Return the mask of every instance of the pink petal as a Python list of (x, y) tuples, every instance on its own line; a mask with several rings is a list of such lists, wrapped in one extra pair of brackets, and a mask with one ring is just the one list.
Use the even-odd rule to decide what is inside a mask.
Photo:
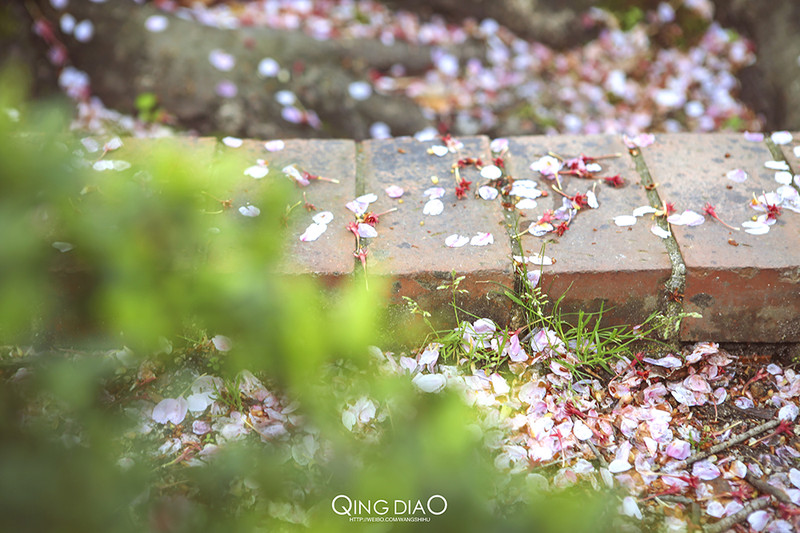
[(726, 176), (728, 179), (737, 183), (742, 183), (747, 180), (748, 174), (743, 170), (738, 168), (727, 172)]
[(385, 189), (385, 193), (391, 198), (400, 198), (404, 193), (404, 188), (394, 185), (390, 185)]
[(684, 441), (680, 439), (675, 439), (667, 446), (665, 452), (668, 456), (678, 460), (683, 460), (687, 458), (691, 455), (691, 446), (689, 442)]
[(186, 417), (188, 410), (188, 403), (182, 396), (177, 399), (165, 398), (154, 407), (152, 415), (153, 420), (159, 423), (164, 424), (170, 422), (176, 425), (180, 424)]
[(269, 152), (276, 152), (285, 149), (285, 142), (282, 140), (273, 140), (271, 141), (267, 141), (264, 145), (265, 149)]
[(452, 234), (445, 239), (446, 246), (453, 248), (461, 247), (469, 243), (470, 239), (469, 237), (456, 234)]
[(378, 236), (377, 230), (371, 225), (363, 223), (358, 223), (358, 233), (360, 237), (365, 238), (373, 238)]
[(683, 382), (684, 386), (690, 390), (695, 392), (699, 392), (707, 394), (712, 392), (711, 388), (707, 381), (699, 374), (694, 374), (687, 377)]
[(745, 131), (743, 134), (745, 140), (752, 142), (762, 142), (764, 139), (764, 134), (759, 132), (753, 132)]
[(305, 242), (311, 242), (315, 241), (323, 234), (324, 234), (328, 227), (327, 224), (312, 223), (312, 224), (308, 226), (304, 232), (299, 238), (300, 241)]
[(477, 233), (470, 241), (471, 246), (485, 246), (493, 243), (494, 241), (492, 233)]
[(230, 350), (232, 346), (232, 341), (228, 337), (221, 335), (217, 335), (212, 337), (211, 341), (214, 346), (218, 351), (222, 352), (226, 352)]
[(770, 520), (770, 514), (763, 510), (759, 510), (750, 514), (747, 519), (751, 527), (755, 531), (762, 531), (767, 525)]
[(703, 460), (693, 463), (692, 474), (702, 480), (709, 481), (717, 478), (721, 475), (719, 468), (708, 460)]

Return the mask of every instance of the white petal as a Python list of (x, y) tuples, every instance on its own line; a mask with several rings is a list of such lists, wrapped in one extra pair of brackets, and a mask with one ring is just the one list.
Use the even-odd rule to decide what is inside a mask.
[(219, 70), (224, 72), (231, 71), (235, 65), (235, 58), (230, 54), (218, 49), (214, 49), (209, 54), (208, 59), (212, 66)]
[(759, 132), (754, 132), (744, 131), (743, 135), (745, 139), (751, 142), (762, 142), (764, 139), (764, 134)]
[(588, 206), (593, 209), (597, 209), (599, 207), (599, 203), (598, 202), (595, 194), (594, 191), (588, 191), (586, 195), (587, 197)]
[(738, 168), (730, 171), (725, 175), (728, 179), (737, 183), (742, 183), (748, 179), (749, 175), (743, 170)]
[(602, 170), (602, 166), (599, 164), (595, 162), (591, 162), (591, 163), (586, 164), (586, 170), (593, 173), (599, 172)]
[(223, 144), (229, 147), (234, 148), (240, 148), (243, 144), (243, 140), (240, 138), (229, 136), (227, 136), (222, 139)]
[(656, 212), (656, 209), (648, 205), (644, 205), (637, 208), (633, 210), (632, 214), (636, 217), (641, 217), (647, 214), (651, 214)]
[(787, 144), (791, 143), (793, 139), (791, 133), (787, 131), (778, 131), (771, 134), (771, 139), (774, 144), (781, 145)]
[(764, 166), (769, 169), (776, 170), (789, 171), (790, 169), (788, 165), (785, 161), (770, 160), (764, 163)]
[(442, 391), (446, 385), (446, 377), (440, 374), (418, 374), (412, 379), (412, 383), (420, 390), (427, 393), (436, 393)]
[(356, 201), (364, 203), (369, 204), (376, 201), (378, 198), (376, 194), (372, 193), (368, 193), (368, 194), (363, 195), (356, 198)]
[(182, 396), (177, 399), (165, 398), (155, 406), (152, 415), (153, 420), (159, 423), (164, 424), (170, 422), (176, 425), (180, 424), (186, 417), (188, 410), (188, 403)]
[(275, 152), (283, 150), (285, 147), (285, 142), (282, 140), (273, 140), (267, 141), (264, 145), (265, 149), (269, 152)]
[(89, 42), (92, 38), (94, 34), (94, 28), (93, 23), (89, 20), (83, 20), (75, 26), (74, 31), (74, 36), (77, 41), (84, 43)]
[(618, 226), (623, 227), (635, 225), (636, 221), (636, 217), (632, 215), (621, 215), (614, 218), (614, 223)]
[(764, 223), (753, 221), (746, 221), (741, 224), (746, 233), (756, 235), (761, 235), (765, 234), (769, 232), (770, 226)]
[(632, 467), (628, 461), (623, 459), (616, 459), (609, 464), (608, 468), (611, 473), (619, 473), (624, 472), (631, 469)]
[(305, 231), (299, 238), (299, 240), (305, 242), (309, 242), (317, 240), (327, 229), (327, 224), (321, 224), (313, 223), (307, 227)]
[(480, 175), (484, 178), (489, 180), (493, 180), (502, 177), (502, 170), (498, 166), (494, 165), (488, 165), (481, 168)]
[(212, 337), (211, 341), (214, 346), (218, 351), (222, 352), (226, 352), (230, 350), (232, 346), (232, 341), (227, 337), (223, 335), (217, 335)]
[(534, 200), (530, 198), (524, 198), (516, 203), (515, 207), (520, 210), (533, 209), (537, 207), (538, 203)]
[(669, 230), (665, 230), (659, 226), (655, 225), (653, 225), (650, 229), (651, 233), (663, 239), (664, 239), (668, 238), (671, 234)]
[(593, 435), (592, 430), (585, 424), (580, 420), (576, 420), (573, 426), (573, 433), (578, 440), (584, 441), (590, 439)]
[(713, 517), (720, 518), (725, 515), (725, 507), (719, 502), (713, 499), (708, 505), (706, 509), (706, 513)]
[(470, 239), (469, 237), (456, 234), (452, 234), (445, 239), (446, 246), (453, 248), (461, 247), (469, 243)]
[(795, 468), (791, 468), (789, 472), (789, 479), (792, 484), (795, 488), (800, 488), (800, 470), (799, 470)]
[(432, 199), (425, 204), (423, 208), (423, 214), (435, 216), (441, 214), (443, 211), (444, 206), (440, 199)]
[(627, 516), (633, 517), (641, 520), (643, 516), (639, 508), (635, 498), (628, 496), (623, 499), (622, 509), (623, 513)]
[(792, 183), (793, 175), (788, 171), (779, 171), (775, 173), (775, 179), (779, 184), (784, 185), (788, 185)]
[(273, 77), (277, 76), (280, 70), (280, 66), (277, 61), (272, 58), (267, 57), (261, 60), (258, 65), (257, 69), (260, 76), (265, 78), (268, 77)]
[(506, 395), (510, 392), (510, 388), (505, 379), (497, 373), (493, 373), (490, 378), (494, 392), (499, 395)]
[(757, 510), (749, 515), (747, 519), (749, 523), (751, 528), (755, 531), (763, 531), (770, 519), (770, 514), (763, 510)]
[(210, 397), (208, 393), (196, 393), (187, 397), (187, 403), (188, 409), (194, 413), (202, 412), (206, 410), (213, 402)]
[(691, 210), (685, 210), (683, 213), (670, 215), (668, 219), (669, 224), (679, 225), (696, 226), (704, 223), (705, 219), (703, 216)]
[(360, 202), (356, 200), (352, 200), (354, 201), (349, 202), (344, 206), (355, 214), (360, 216), (365, 213), (369, 206), (369, 203)]
[(372, 87), (369, 83), (362, 81), (356, 81), (349, 84), (348, 91), (350, 95), (354, 100), (361, 101), (367, 100), (372, 94)]
[(490, 233), (481, 233), (483, 232), (477, 234), (470, 240), (470, 244), (474, 246), (483, 246), (494, 243), (493, 235)]
[(52, 243), (52, 247), (63, 253), (65, 253), (70, 251), (75, 248), (73, 247), (75, 246), (70, 243), (66, 242), (57, 241)]
[(253, 165), (244, 170), (244, 174), (251, 177), (255, 179), (260, 179), (266, 176), (269, 172), (269, 168), (264, 165)]
[(169, 24), (168, 20), (165, 16), (159, 15), (151, 15), (146, 19), (144, 24), (146, 29), (151, 32), (158, 33), (166, 30)]
[(260, 215), (260, 209), (255, 206), (251, 205), (241, 206), (238, 211), (244, 216), (251, 217), (256, 217)]
[(478, 193), (481, 198), (485, 200), (494, 200), (500, 194), (496, 188), (487, 186), (482, 186), (478, 189)]
[(373, 226), (369, 224), (363, 223), (358, 223), (358, 233), (360, 237), (365, 238), (373, 238), (378, 236), (377, 230)]
[(794, 421), (798, 415), (798, 406), (792, 403), (788, 403), (788, 404), (782, 407), (781, 408), (778, 413), (778, 420)]
[(385, 188), (385, 193), (391, 198), (400, 198), (404, 193), (404, 189), (401, 187), (395, 185), (391, 185)]
[(334, 216), (330, 211), (323, 211), (313, 216), (312, 220), (315, 224), (329, 224), (333, 220)]
[(439, 156), (437, 157), (442, 157), (449, 153), (449, 149), (445, 146), (441, 145), (434, 145), (434, 146), (430, 148), (430, 152), (434, 155)]

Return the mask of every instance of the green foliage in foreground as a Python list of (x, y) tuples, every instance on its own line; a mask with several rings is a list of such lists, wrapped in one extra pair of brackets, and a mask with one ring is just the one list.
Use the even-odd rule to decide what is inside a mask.
[[(277, 177), (266, 194), (248, 200), (262, 208), (260, 218), (241, 217), (233, 210), (211, 215), (219, 206), (211, 198), (229, 198), (242, 179), (242, 170), (220, 160), (211, 170), (179, 151), (156, 152), (123, 171), (94, 172), (86, 157), (74, 157), (82, 145), (66, 132), (66, 116), (60, 109), (26, 103), (19, 72), (7, 71), (0, 82), (0, 273), (0, 345), (31, 348), (3, 349), (0, 372), (0, 530), (20, 532), (263, 531), (371, 531), (433, 529), (437, 531), (608, 531), (609, 503), (595, 492), (574, 488), (541, 500), (524, 485), (498, 475), (470, 427), (476, 413), (451, 394), (423, 395), (412, 389), (407, 379), (373, 374), (366, 359), (384, 305), (358, 283), (325, 292), (311, 279), (277, 274), (282, 238), (281, 217), (294, 191)], [(125, 414), (143, 399), (135, 386), (118, 386), (122, 375), (135, 375), (145, 358), (178, 375), (183, 371), (207, 372), (210, 363), (196, 342), (200, 331), (234, 338), (234, 349), (210, 364), (226, 379), (226, 389), (235, 390), (236, 373), (244, 367), (267, 378), (299, 404), (308, 421), (330, 444), (328, 462), (300, 467), (287, 460), (279, 446), (250, 439), (231, 446), (205, 466), (166, 465), (148, 449), (128, 450), (137, 420)], [(340, 493), (355, 499), (424, 500), (436, 493), (447, 497), (448, 511), (428, 523), (355, 523), (331, 511), (331, 500)], [(393, 404), (392, 415), (381, 427), (376, 440), (359, 439), (342, 427), (337, 370), (343, 368), (361, 393)], [(132, 360), (127, 371), (105, 353), (125, 346)], [(306, 526), (290, 523), (293, 505), (309, 510)], [(140, 460), (122, 469), (119, 458), (133, 452)], [(22, 365), (32, 374), (27, 379), (11, 379)]]

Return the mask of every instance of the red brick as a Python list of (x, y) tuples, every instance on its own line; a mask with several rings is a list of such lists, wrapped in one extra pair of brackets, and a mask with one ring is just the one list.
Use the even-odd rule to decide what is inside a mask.
[[(800, 234), (797, 230), (797, 214), (785, 212), (767, 234), (758, 236), (728, 229), (708, 216), (704, 224), (696, 227), (672, 226), (686, 266), (685, 310), (702, 313), (703, 319), (685, 319), (680, 338), (688, 340), (775, 342), (800, 340)], [(674, 134), (657, 136), (656, 144), (643, 150), (643, 155), (663, 201), (674, 202), (679, 212), (689, 208), (701, 214), (707, 201), (713, 204), (718, 215), (729, 224), (737, 226), (757, 214), (748, 204), (754, 194), (775, 189), (774, 171), (764, 168), (764, 162), (773, 159), (765, 144), (746, 141), (741, 134)], [(744, 169), (750, 177), (743, 183), (736, 183), (726, 178), (726, 172), (736, 168)]]
[(555, 209), (561, 206), (562, 196), (550, 189), (553, 183), (528, 168), (531, 163), (551, 151), (566, 158), (582, 155), (593, 156), (619, 153), (621, 157), (599, 161), (603, 168), (599, 176), (621, 175), (625, 181), (624, 187), (615, 188), (599, 180), (595, 181), (567, 176), (560, 177), (566, 194), (585, 193), (595, 185), (599, 208), (581, 210), (562, 237), (552, 233), (543, 237), (523, 236), (521, 240), (525, 255), (539, 253), (544, 245), (546, 255), (555, 259), (554, 265), (543, 267), (541, 285), (552, 301), (565, 294), (563, 302), (565, 311), (597, 312), (602, 302), (604, 309), (604, 323), (637, 324), (657, 310), (664, 286), (671, 273), (671, 266), (663, 240), (650, 232), (652, 221), (647, 217), (640, 218), (633, 227), (617, 227), (612, 219), (619, 215), (630, 215), (635, 208), (649, 204), (646, 192), (641, 184), (633, 162), (619, 136), (540, 136), (511, 138), (509, 167), (515, 179), (534, 179), (540, 184), (539, 189), (548, 191), (549, 197), (537, 199), (538, 207), (525, 212), (519, 227), (525, 229), (547, 209)]
[[(235, 172), (240, 178), (232, 194), (235, 210), (249, 202), (262, 207), (270, 194), (270, 188), (279, 185), (290, 189), (290, 205), (304, 200), (302, 193), (306, 192), (306, 200), (318, 209), (311, 213), (301, 204), (293, 209), (287, 221), (285, 253), (279, 270), (287, 274), (306, 273), (321, 277), (327, 283), (337, 282), (354, 272), (353, 242), (352, 235), (344, 227), (352, 218), (345, 206), (355, 195), (355, 142), (348, 140), (285, 140), (285, 149), (275, 152), (267, 152), (263, 141), (245, 140), (240, 148), (232, 148), (220, 143), (217, 159), (218, 171)], [(323, 211), (330, 211), (335, 215), (326, 232), (315, 241), (302, 243), (298, 238), (312, 222), (314, 214)], [(284, 167), (294, 163), (297, 168), (324, 177), (339, 180), (339, 184), (323, 181), (313, 181), (306, 187), (298, 187), (281, 171)], [(270, 170), (266, 177), (258, 180), (243, 174), (246, 168), (256, 164), (258, 159), (265, 159)], [(289, 206), (279, 206), (282, 211)]]
[[(451, 270), (466, 277), (461, 287), (469, 292), (458, 303), (473, 314), (491, 318), (502, 324), (508, 321), (510, 305), (497, 284), (513, 289), (513, 270), (510, 259), (511, 250), (500, 199), (489, 202), (473, 196), (481, 179), (475, 168), (467, 168), (461, 174), (473, 183), (467, 198), (457, 199), (451, 166), (460, 157), (489, 158), (488, 139), (480, 137), (461, 139), (465, 146), (458, 153), (438, 157), (426, 151), (438, 141), (422, 142), (409, 138), (367, 141), (363, 145), (362, 166), (365, 193), (375, 193), (379, 199), (370, 207), (377, 214), (396, 206), (398, 210), (382, 217), (377, 227), (379, 235), (369, 243), (368, 269), (370, 274), (391, 280), (391, 298), (393, 303), (402, 303), (402, 296), (413, 298), (426, 310), (448, 310), (451, 293), (435, 288), (451, 278)], [(431, 176), (438, 176), (438, 186), (444, 187), (447, 192), (443, 198), (444, 212), (437, 216), (424, 215), (422, 209), (427, 200), (423, 192), (434, 185)], [(447, 248), (445, 238), (454, 233), (472, 237), (479, 232), (491, 232), (495, 243), (485, 246), (466, 246), (459, 248)], [(405, 189), (401, 202), (387, 196), (383, 189), (393, 184)]]

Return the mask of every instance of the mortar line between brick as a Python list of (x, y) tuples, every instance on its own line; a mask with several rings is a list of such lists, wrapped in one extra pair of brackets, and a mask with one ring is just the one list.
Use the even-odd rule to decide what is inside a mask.
[[(355, 158), (355, 184), (352, 198), (356, 198), (365, 194), (366, 183), (365, 168), (366, 166), (364, 148), (362, 142), (355, 142), (354, 156)], [(353, 276), (367, 276), (360, 259), (357, 255), (358, 250), (354, 249), (353, 257), (354, 265)], [(364, 249), (368, 251), (368, 239), (362, 239), (361, 244)], [(367, 266), (370, 260), (367, 258)]]
[[(683, 301), (683, 294), (685, 290), (686, 276), (686, 266), (677, 241), (671, 231), (665, 217), (657, 217), (656, 222), (662, 229), (670, 232), (669, 236), (663, 239), (671, 266), (671, 274), (665, 285), (666, 292), (677, 295), (672, 299), (668, 294), (664, 299), (664, 313), (667, 318), (678, 318), (684, 310)], [(640, 149), (629, 153), (633, 160), (651, 206), (658, 209), (665, 205), (657, 190), (657, 185), (653, 180)], [(674, 329), (665, 330), (661, 333), (665, 340), (672, 342), (678, 340), (680, 325), (680, 320), (674, 322)]]
[[(520, 294), (524, 286), (521, 272), (516, 267), (513, 257), (515, 255), (524, 256), (521, 239), (518, 235), (521, 231), (519, 225), (521, 218), (515, 209), (507, 209), (503, 207), (504, 224), (510, 244), (512, 256), (508, 258), (511, 263), (511, 267), (514, 277), (514, 292)], [(503, 156), (504, 164), (502, 170), (504, 178), (508, 180), (513, 179), (508, 170), (510, 161), (514, 155), (509, 151)], [(512, 204), (512, 198), (505, 194), (501, 194), (502, 205)]]

